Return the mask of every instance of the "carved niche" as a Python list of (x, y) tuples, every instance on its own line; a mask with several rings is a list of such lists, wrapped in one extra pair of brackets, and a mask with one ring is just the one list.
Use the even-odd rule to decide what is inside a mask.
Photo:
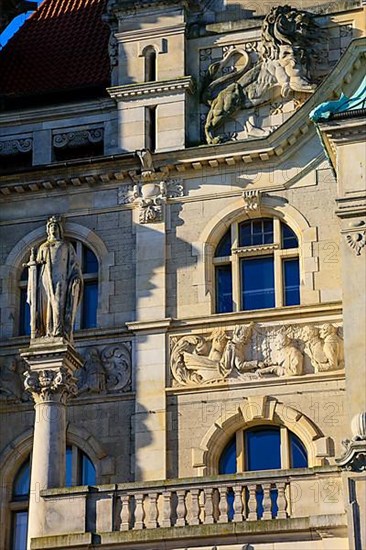
[(171, 338), (170, 366), (173, 386), (190, 386), (215, 384), (230, 380), (234, 382), (264, 379), (272, 377), (291, 377), (314, 373), (340, 370), (344, 368), (343, 340), (339, 334), (339, 329), (328, 322), (319, 327), (312, 325), (293, 325), (285, 327), (262, 327), (252, 323), (247, 325), (236, 325), (232, 331), (220, 327), (215, 329), (208, 335), (190, 335)]
[(76, 375), (78, 382), (79, 395), (88, 394), (106, 394), (122, 392), (127, 392), (131, 390), (131, 342), (115, 344), (100, 349), (96, 347), (92, 347), (85, 351), (85, 362), (82, 368), (77, 371)]
[(227, 132), (223, 126), (241, 110), (245, 110), (247, 114), (241, 125), (245, 128), (247, 136), (261, 137), (267, 135), (270, 127), (266, 131), (254, 122), (255, 109), (263, 105), (274, 104), (277, 96), (283, 102), (293, 98), (301, 104), (307, 95), (315, 91), (318, 78), (313, 72), (318, 63), (314, 62), (319, 59), (324, 32), (316, 23), (313, 14), (285, 5), (272, 8), (264, 19), (261, 32), (261, 41), (258, 48), (247, 48), (247, 44), (235, 45), (223, 52), (222, 60), (209, 64), (203, 78), (201, 88), (201, 101), (210, 109), (205, 117), (204, 132), (207, 143), (218, 143), (236, 138), (236, 131)]

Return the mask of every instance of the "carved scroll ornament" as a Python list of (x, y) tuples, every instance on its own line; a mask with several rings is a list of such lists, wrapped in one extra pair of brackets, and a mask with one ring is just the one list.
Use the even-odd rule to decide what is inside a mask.
[(171, 357), (170, 361), (173, 385), (182, 386), (211, 385), (229, 380), (236, 381), (246, 381), (264, 379), (270, 377), (291, 377), (305, 374), (305, 363), (307, 367), (307, 373), (315, 373), (344, 369), (343, 341), (334, 325), (327, 323), (319, 328), (313, 325), (272, 328), (268, 327), (264, 328), (252, 324), (246, 325), (238, 325), (231, 331), (216, 327), (211, 334), (206, 336), (192, 335), (171, 338)]

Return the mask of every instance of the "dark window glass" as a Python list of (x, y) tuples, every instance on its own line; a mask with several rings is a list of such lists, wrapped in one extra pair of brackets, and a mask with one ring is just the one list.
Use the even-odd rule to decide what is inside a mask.
[(17, 498), (28, 498), (30, 487), (30, 460), (28, 459), (20, 468), (15, 479), (13, 487), (13, 497)]
[(13, 512), (12, 539), (12, 550), (26, 550), (27, 544), (27, 538), (28, 516), (28, 512), (26, 511)]
[(30, 308), (27, 302), (27, 288), (20, 288), (20, 298), (19, 321), (19, 335), (22, 336), (26, 335), (30, 335)]
[(81, 485), (95, 485), (96, 481), (96, 471), (94, 466), (92, 462), (86, 454), (82, 453), (81, 458), (81, 480), (80, 478)]
[(270, 257), (264, 257), (245, 259), (241, 261), (242, 279), (242, 306), (244, 310), (251, 310), (275, 307), (274, 272), (274, 260), (272, 256)]
[(260, 220), (254, 220), (245, 222), (239, 225), (239, 246), (251, 246), (267, 244), (273, 244), (273, 219), (262, 219)]
[(98, 273), (98, 261), (95, 255), (92, 250), (84, 246), (83, 249), (83, 272), (86, 273)]
[(280, 439), (280, 430), (277, 428), (266, 428), (262, 428), (245, 431), (245, 443), (246, 469), (250, 471), (273, 469), (277, 469), (281, 468)]
[(227, 445), (224, 450), (220, 458), (219, 465), (219, 474), (229, 474), (236, 473), (237, 469), (236, 464), (236, 436), (234, 436)]
[(232, 291), (232, 277), (231, 264), (220, 266), (216, 266), (216, 312), (220, 313), (233, 312)]
[(151, 48), (146, 51), (145, 56), (145, 82), (157, 81), (156, 80), (156, 54), (155, 49)]
[(156, 106), (145, 107), (145, 148), (150, 150), (150, 151), (154, 152), (156, 148)]
[(305, 447), (297, 436), (291, 432), (289, 432), (290, 441), (291, 457), (291, 468), (304, 468), (308, 467), (307, 453)]
[(300, 304), (300, 281), (299, 266), (299, 262), (298, 258), (293, 259), (283, 260), (284, 287), (284, 305), (287, 306), (296, 305)]
[(32, 167), (32, 151), (23, 153), (19, 152), (18, 154), (10, 155), (2, 155), (1, 161), (0, 172), (5, 172), (25, 168)]
[(98, 284), (96, 281), (84, 282), (84, 287), (82, 307), (82, 311), (81, 328), (93, 328), (97, 326), (97, 315), (98, 293)]
[(54, 159), (59, 162), (73, 159), (84, 158), (89, 158), (97, 156), (102, 156), (104, 152), (104, 145), (103, 141), (99, 141), (101, 142), (84, 144), (72, 147), (61, 147), (63, 148), (55, 147), (53, 149), (54, 155)]
[(216, 249), (215, 256), (216, 257), (223, 257), (230, 256), (231, 254), (231, 230), (229, 229), (220, 241)]
[(23, 281), (28, 281), (28, 267), (25, 267), (22, 272), (20, 280)]
[(66, 451), (66, 465), (65, 482), (65, 486), (67, 487), (71, 487), (72, 485), (72, 448), (71, 446), (67, 446)]
[(282, 248), (286, 249), (297, 248), (298, 246), (298, 240), (295, 233), (293, 232), (291, 228), (284, 224), (281, 224), (282, 232)]

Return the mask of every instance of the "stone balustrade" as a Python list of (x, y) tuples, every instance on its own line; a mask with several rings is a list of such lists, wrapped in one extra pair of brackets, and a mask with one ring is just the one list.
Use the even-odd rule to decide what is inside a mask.
[(47, 535), (61, 535), (65, 533), (94, 533), (135, 537), (147, 530), (162, 529), (198, 529), (203, 526), (206, 532), (210, 525), (213, 529), (227, 528), (254, 529), (255, 525), (268, 520), (275, 530), (276, 523), (284, 528), (283, 520), (290, 521), (300, 518), (319, 517), (340, 517), (344, 515), (344, 506), (340, 470), (334, 466), (324, 466), (310, 469), (276, 470), (217, 476), (119, 484), (90, 487), (77, 487), (42, 491), (45, 504), (47, 521)]

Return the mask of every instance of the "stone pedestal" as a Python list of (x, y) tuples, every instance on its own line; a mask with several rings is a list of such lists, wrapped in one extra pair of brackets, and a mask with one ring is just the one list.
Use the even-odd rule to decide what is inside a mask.
[(25, 389), (31, 393), (35, 403), (35, 418), (31, 473), (31, 484), (30, 489), (28, 535), (28, 549), (32, 538), (44, 535), (45, 518), (43, 511), (43, 501), (40, 495), (41, 490), (65, 486), (66, 422), (66, 405), (68, 398), (77, 394), (76, 380), (72, 374), (81, 366), (81, 360), (72, 346), (61, 338), (46, 338), (31, 341), (30, 347), (21, 351), (21, 356), (29, 366), (29, 370), (25, 374)]

